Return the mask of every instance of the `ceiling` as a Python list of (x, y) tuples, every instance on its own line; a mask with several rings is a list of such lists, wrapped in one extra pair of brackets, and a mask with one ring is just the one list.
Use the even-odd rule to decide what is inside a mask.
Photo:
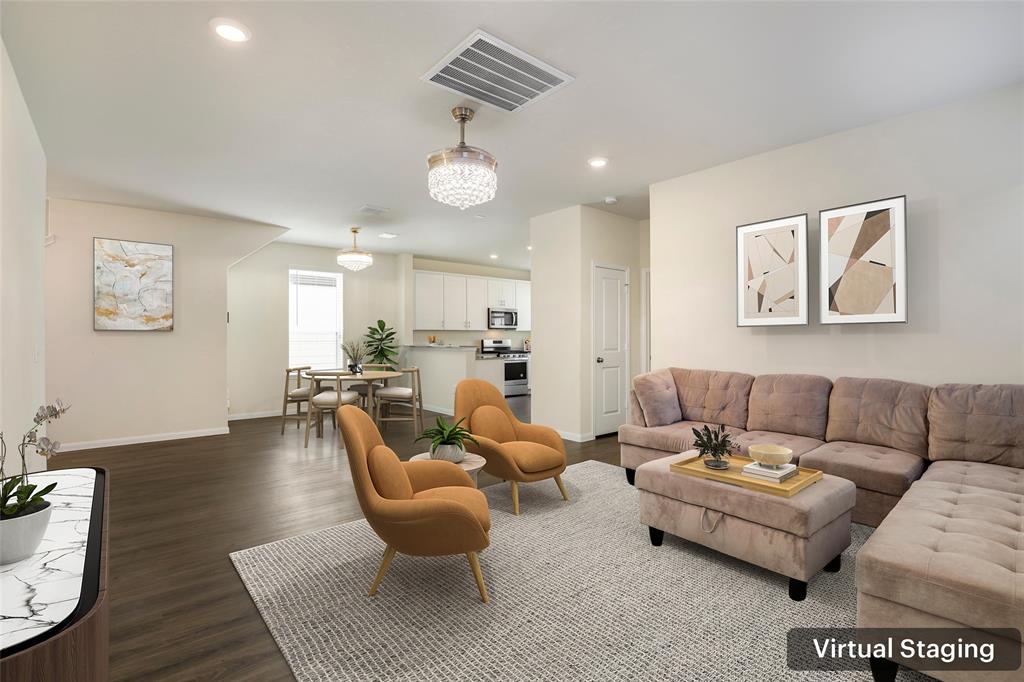
[[(649, 183), (1024, 80), (1024, 4), (895, 2), (695, 3), (171, 2), (22, 2), (5, 0), (0, 28), (48, 156), (51, 195), (248, 219), (289, 227), (283, 240), (336, 247), (347, 245), (349, 224), (365, 225), (360, 245), (376, 250), (527, 268), (528, 217), (581, 202), (640, 219), (647, 216)], [(481, 106), (466, 139), (498, 156), (499, 188), (495, 201), (464, 212), (432, 202), (426, 192), (426, 155), (458, 140), (450, 108), (468, 102), (419, 78), (477, 27), (576, 77), (567, 88), (515, 114)], [(249, 43), (232, 44), (215, 37), (207, 23), (216, 15), (246, 23), (254, 35)], [(606, 169), (592, 170), (585, 161), (596, 154), (611, 159)], [(391, 209), (379, 218), (358, 212), (365, 203)], [(386, 229), (401, 236), (387, 242), (375, 236)], [(602, 202), (609, 194), (621, 198), (613, 207)]]

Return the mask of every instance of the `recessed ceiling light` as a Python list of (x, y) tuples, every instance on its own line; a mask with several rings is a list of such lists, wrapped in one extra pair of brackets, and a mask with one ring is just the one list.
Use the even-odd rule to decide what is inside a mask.
[(486, 219), (487, 216), (485, 214), (479, 213), (475, 215), (476, 218), (481, 220)]
[(604, 203), (610, 205), (614, 205), (618, 203), (618, 198), (614, 196), (606, 196), (604, 199)]
[(490, 254), (490, 256), (488, 256), (492, 259), (498, 259), (498, 254)]
[(608, 163), (608, 159), (605, 157), (592, 157), (587, 161), (590, 166), (594, 168), (601, 168), (605, 167)]
[(529, 245), (526, 247), (528, 251), (532, 251), (532, 245)]
[(378, 235), (379, 238), (386, 239), (393, 239), (398, 237), (400, 235), (393, 233), (387, 232), (383, 232)]
[(222, 17), (218, 17), (211, 20), (210, 24), (219, 37), (231, 42), (245, 42), (251, 39), (251, 31), (244, 25), (239, 22), (229, 18)]

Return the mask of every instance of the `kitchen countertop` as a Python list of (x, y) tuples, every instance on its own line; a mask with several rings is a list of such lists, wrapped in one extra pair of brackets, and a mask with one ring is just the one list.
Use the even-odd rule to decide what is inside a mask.
[(406, 345), (405, 348), (418, 349), (447, 350), (450, 351), (472, 351), (476, 352), (478, 348), (476, 345), (465, 346), (455, 345), (441, 345), (419, 344), (415, 344), (411, 345)]

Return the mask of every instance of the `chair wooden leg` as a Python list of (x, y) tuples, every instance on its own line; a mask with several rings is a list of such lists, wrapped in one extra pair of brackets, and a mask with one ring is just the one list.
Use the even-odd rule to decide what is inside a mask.
[(555, 475), (554, 479), (559, 489), (562, 496), (565, 501), (569, 501), (568, 495), (564, 485), (559, 475)]
[(516, 481), (510, 481), (511, 490), (513, 505), (514, 514), (519, 516), (519, 504), (518, 487)]
[(388, 546), (385, 550), (379, 569), (369, 591), (368, 596), (375, 596), (382, 581), (396, 552), (395, 547)]
[(311, 402), (307, 408), (306, 421), (306, 426), (304, 443), (304, 447), (308, 448), (309, 439), (310, 433), (312, 426), (312, 415), (313, 411), (312, 404)]
[(282, 413), (281, 428), (281, 435), (285, 434), (284, 433), (285, 427), (287, 419), (287, 411), (288, 401), (286, 396), (283, 403)]
[(482, 602), (487, 603), (489, 599), (479, 563), (477, 552), (469, 552), (467, 555), (473, 573), (476, 580)]

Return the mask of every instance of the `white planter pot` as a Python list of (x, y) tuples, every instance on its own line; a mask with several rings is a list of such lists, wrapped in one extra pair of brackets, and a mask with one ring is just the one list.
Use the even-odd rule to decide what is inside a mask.
[(463, 461), (465, 454), (465, 449), (461, 446), (448, 444), (438, 446), (431, 455), (431, 459), (450, 461), (456, 463)]
[(28, 515), (7, 519), (0, 520), (0, 565), (5, 565), (17, 562), (27, 558), (34, 554), (44, 536), (51, 516), (52, 504), (48, 504), (45, 508)]

